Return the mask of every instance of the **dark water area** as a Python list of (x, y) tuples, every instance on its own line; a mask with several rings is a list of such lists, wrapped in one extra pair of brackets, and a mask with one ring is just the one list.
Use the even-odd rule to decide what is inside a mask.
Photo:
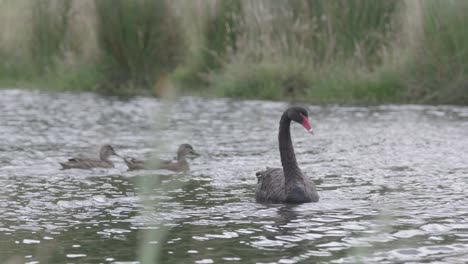
[[(311, 136), (299, 125), (292, 125), (292, 135), (298, 162), (302, 170), (316, 182), (321, 198), (319, 203), (296, 205), (266, 205), (254, 203), (255, 172), (264, 168), (280, 166), (277, 138), (279, 116), (289, 105), (283, 102), (245, 101), (183, 97), (169, 103), (152, 98), (138, 97), (125, 100), (88, 94), (51, 93), (0, 89), (0, 263), (140, 263), (141, 248), (146, 247), (151, 254), (160, 248), (161, 263), (464, 263), (468, 256), (468, 107), (441, 106), (391, 105), (364, 107), (321, 106), (303, 105), (308, 109), (315, 135)], [(164, 158), (172, 158), (179, 144), (188, 142), (203, 155), (190, 161), (191, 171), (186, 173), (173, 173), (161, 170), (129, 171), (121, 160), (114, 158), (116, 168), (88, 170), (60, 170), (59, 162), (77, 154), (96, 154), (99, 144), (111, 143), (120, 155), (142, 158), (152, 155), (156, 149)], [(164, 239), (153, 234), (165, 234)]]

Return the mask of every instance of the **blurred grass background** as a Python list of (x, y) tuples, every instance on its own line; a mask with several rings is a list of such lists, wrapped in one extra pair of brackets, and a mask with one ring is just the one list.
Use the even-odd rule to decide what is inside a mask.
[(363, 0), (300, 0), (278, 1), (256, 0), (36, 0), (0, 0), (0, 85), (6, 87), (26, 87), (73, 91), (90, 91), (113, 95), (160, 94), (158, 81), (169, 79), (176, 84), (181, 94), (281, 100), (292, 99), (320, 103), (370, 104), (377, 103), (413, 103), (468, 104), (468, 34), (464, 27), (467, 23), (468, 2), (461, 0), (399, 0), (385, 1)]

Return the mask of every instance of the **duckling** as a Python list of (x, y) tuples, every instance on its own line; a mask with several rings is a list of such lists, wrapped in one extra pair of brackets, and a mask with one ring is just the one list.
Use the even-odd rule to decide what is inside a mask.
[[(158, 160), (157, 162), (158, 166), (153, 169), (164, 169), (173, 171), (178, 172), (189, 171), (190, 169), (189, 165), (185, 157), (188, 155), (194, 155), (198, 156), (199, 155), (193, 148), (190, 144), (181, 144), (178, 149), (177, 154), (177, 160), (174, 162), (170, 160)], [(123, 158), (128, 167), (128, 170), (132, 170), (147, 169), (152, 167), (147, 162), (133, 158), (127, 159)]]
[(99, 159), (94, 158), (82, 157), (75, 157), (70, 159), (66, 162), (59, 162), (63, 170), (68, 169), (81, 169), (104, 168), (113, 168), (114, 166), (113, 162), (109, 160), (110, 155), (114, 155), (120, 157), (114, 150), (111, 145), (104, 145), (100, 148), (99, 155)]

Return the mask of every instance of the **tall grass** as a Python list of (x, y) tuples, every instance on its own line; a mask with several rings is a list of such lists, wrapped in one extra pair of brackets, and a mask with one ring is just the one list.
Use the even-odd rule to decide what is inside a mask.
[(69, 20), (69, 13), (71, 4), (71, 0), (57, 0), (53, 1), (47, 0), (38, 0), (32, 2), (31, 32), (30, 34), (29, 47), (32, 61), (35, 65), (37, 70), (42, 74), (46, 71), (48, 67), (51, 67), (55, 59), (62, 54)]
[(99, 63), (102, 68), (104, 80), (101, 84), (103, 88), (112, 90), (119, 87), (140, 87), (147, 88), (152, 86), (159, 76), (172, 71), (175, 66), (181, 61), (184, 49), (184, 43), (178, 23), (165, 1), (161, 0), (137, 0), (133, 1), (121, 0), (95, 0), (96, 8), (98, 41), (101, 57)]
[(6, 79), (12, 80), (23, 79), (29, 79), (29, 74), (31, 71), (24, 59), (28, 50), (26, 38), (28, 37), (30, 31), (28, 26), (29, 22), (28, 15), (25, 11), (29, 4), (26, 0), (20, 0), (16, 1), (12, 0), (0, 0), (0, 4), (2, 7), (0, 11), (0, 78), (2, 83), (5, 83)]
[(463, 29), (467, 19), (468, 4), (461, 0), (403, 0), (385, 1), (363, 0), (292, 0), (288, 1), (250, 0), (212, 0), (208, 1), (124, 0), (48, 0), (28, 1), (1, 0), (0, 23), (0, 83), (24, 82), (68, 89), (90, 90), (114, 94), (131, 93), (153, 93), (154, 84), (168, 76), (184, 88), (183, 92), (236, 97), (277, 99), (291, 98), (319, 102), (360, 102), (364, 103), (397, 102), (467, 103), (467, 79), (468, 36)]
[[(0, 54), (6, 57), (0, 64), (0, 80), (9, 85), (25, 81), (33, 85), (46, 86), (62, 89), (72, 89), (89, 90), (115, 94), (144, 92), (151, 93), (154, 84), (160, 77), (169, 74), (184, 56), (185, 41), (178, 20), (165, 0), (139, 0), (131, 1), (117, 0), (113, 1), (105, 0), (54, 0), (20, 1), (16, 4), (11, 0), (0, 0), (13, 9), (19, 9), (26, 10), (21, 16), (5, 18), (7, 24), (28, 25), (25, 29), (28, 33), (22, 38), (12, 41), (11, 33), (3, 35), (0, 44)], [(28, 43), (24, 45), (13, 46), (20, 43)]]
[[(256, 97), (274, 99), (289, 97), (302, 98), (309, 96), (308, 101), (317, 98), (319, 102), (326, 88), (320, 86), (332, 83), (323, 79), (339, 78), (343, 84), (354, 82), (362, 84), (370, 81), (360, 80), (382, 64), (399, 28), (395, 18), (401, 7), (403, 1), (393, 1), (389, 2), (361, 0), (357, 1), (320, 1), (316, 0), (300, 1), (242, 1), (243, 8), (242, 19), (238, 19), (236, 47), (225, 60), (221, 71), (217, 70), (207, 76), (216, 93), (227, 96), (244, 97)], [(349, 91), (343, 89), (335, 90), (337, 99), (348, 99)], [(362, 96), (351, 99), (371, 100), (374, 95), (368, 97)], [(351, 88), (360, 86), (356, 84)]]
[(365, 0), (343, 1), (299, 0), (270, 2), (272, 1), (244, 1), (248, 19), (242, 30), (248, 35), (242, 41), (239, 45), (253, 50), (248, 52), (265, 52), (272, 57), (285, 56), (305, 60), (312, 65), (320, 66), (344, 61), (348, 59), (358, 60), (370, 67), (380, 62), (382, 51), (387, 46), (391, 39), (390, 33), (394, 32), (392, 23), (401, 1), (375, 1)]
[[(227, 53), (236, 50), (237, 40), (242, 10), (241, 0), (227, 0), (225, 1), (204, 2), (192, 7), (200, 9), (187, 11), (183, 14), (189, 16), (188, 20), (185, 24), (188, 28), (186, 34), (194, 36), (190, 40), (191, 44), (198, 44), (192, 51), (186, 59), (185, 64), (174, 74), (180, 83), (193, 89), (202, 86), (210, 85), (206, 74), (216, 72), (222, 67), (226, 60)], [(183, 0), (177, 4), (177, 8), (187, 3)], [(194, 23), (194, 19), (201, 18), (201, 23)]]
[(405, 74), (405, 81), (409, 95), (411, 98), (418, 98), (424, 102), (436, 103), (439, 102), (468, 104), (468, 36), (467, 31), (463, 29), (468, 22), (466, 14), (468, 7), (468, 2), (453, 0), (447, 1), (427, 0), (422, 7), (422, 21), (420, 31), (418, 35), (419, 41), (414, 43), (410, 61)]

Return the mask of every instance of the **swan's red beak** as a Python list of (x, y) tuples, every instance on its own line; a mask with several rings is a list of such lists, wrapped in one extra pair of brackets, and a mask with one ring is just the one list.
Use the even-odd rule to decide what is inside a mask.
[(302, 114), (301, 115), (303, 119), (302, 122), (303, 127), (307, 129), (306, 130), (310, 133), (313, 134), (313, 131), (309, 121), (307, 117), (308, 116), (306, 116)]

